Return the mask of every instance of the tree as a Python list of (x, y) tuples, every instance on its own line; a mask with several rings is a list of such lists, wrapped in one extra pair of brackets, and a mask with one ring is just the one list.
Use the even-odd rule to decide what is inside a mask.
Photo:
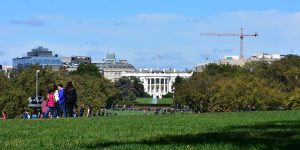
[(230, 65), (226, 64), (227, 65), (221, 64), (222, 65), (214, 64), (209, 64), (205, 67), (204, 72), (208, 75), (213, 76), (217, 76), (225, 78), (229, 78), (240, 75), (241, 74), (245, 73), (245, 71), (242, 67), (234, 65)]
[(78, 97), (77, 100), (77, 104), (79, 105), (83, 104), (87, 106), (88, 105), (92, 107), (94, 111), (99, 111), (102, 107), (106, 106), (107, 102), (112, 98), (115, 98), (117, 93), (116, 89), (112, 83), (108, 80), (103, 78), (104, 77), (97, 77), (89, 75), (71, 75), (65, 79), (64, 83), (69, 82), (67, 81), (72, 81), (76, 89)]
[[(256, 110), (274, 110), (285, 107), (287, 104), (287, 96), (293, 88), (297, 86), (297, 67), (285, 67), (290, 71), (285, 71), (282, 62), (277, 62), (273, 64), (270, 64), (262, 62), (257, 62), (248, 64), (243, 68), (235, 66), (225, 65), (220, 65), (212, 64), (208, 66), (204, 72), (194, 74), (191, 78), (183, 81), (175, 87), (175, 102), (187, 105), (196, 112), (206, 112), (233, 111)], [(298, 98), (294, 93), (295, 97), (290, 98), (290, 106), (293, 108), (298, 106)], [(275, 69), (275, 65), (280, 68), (277, 70)], [(286, 90), (285, 85), (291, 90)], [(284, 75), (288, 73), (288, 76)]]
[(193, 111), (197, 113), (202, 112), (207, 112), (210, 101), (211, 96), (212, 98), (213, 92), (212, 86), (215, 79), (210, 76), (204, 73), (199, 73), (194, 75), (189, 79), (185, 81), (180, 84), (176, 85), (175, 90), (175, 103), (180, 103), (186, 105), (188, 105)]
[(131, 102), (137, 98), (138, 97), (148, 97), (150, 96), (146, 93), (145, 93), (143, 84), (142, 83), (139, 78), (135, 77), (122, 77), (117, 81), (116, 80), (115, 85), (120, 91), (120, 93), (123, 101), (124, 100), (126, 102)]
[(296, 88), (291, 92), (287, 94), (288, 96), (287, 108), (290, 109), (295, 109), (299, 110), (300, 108), (300, 88), (296, 87), (298, 88)]
[(25, 69), (17, 74), (14, 75), (13, 78), (8, 79), (0, 76), (0, 110), (7, 112), (9, 117), (12, 118), (22, 113), (28, 109), (28, 98), (31, 96), (35, 96), (35, 92), (36, 70), (40, 70), (38, 77), (38, 92), (40, 96), (46, 96), (47, 90), (48, 88), (52, 88), (53, 84), (57, 84), (62, 83), (64, 86), (69, 81), (73, 82), (77, 92), (78, 96), (77, 104), (80, 105), (81, 104), (90, 105), (94, 111), (100, 110), (101, 107), (104, 106), (111, 101), (115, 101), (118, 96), (118, 91), (115, 87), (109, 80), (105, 79), (101, 76), (97, 76), (94, 74), (69, 74), (63, 70), (57, 71), (53, 71), (49, 68), (42, 68), (38, 66), (32, 66), (27, 69)]
[(76, 71), (71, 72), (71, 74), (76, 75), (89, 75), (99, 77), (101, 77), (101, 74), (97, 66), (93, 64), (87, 64), (81, 63), (77, 69)]
[(128, 77), (122, 77), (117, 81), (115, 83), (116, 88), (118, 88), (121, 92), (122, 100), (123, 100), (127, 102), (131, 102), (137, 98), (136, 94), (139, 93), (135, 87), (133, 80), (129, 80), (131, 79)]
[(256, 110), (275, 110), (281, 106), (284, 106), (285, 102), (285, 94), (281, 92), (279, 88), (267, 86), (270, 84), (266, 81), (268, 80), (263, 79), (250, 75), (245, 74), (245, 75), (234, 78), (227, 80), (217, 80), (215, 84), (214, 83), (215, 93), (211, 100), (210, 111), (233, 111)]

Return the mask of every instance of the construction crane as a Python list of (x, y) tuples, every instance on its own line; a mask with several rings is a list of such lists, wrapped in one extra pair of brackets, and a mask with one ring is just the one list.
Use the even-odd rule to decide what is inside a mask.
[(253, 36), (255, 37), (259, 35), (257, 33), (251, 34), (244, 34), (243, 29), (244, 28), (240, 28), (240, 32), (239, 34), (223, 33), (202, 33), (199, 35), (204, 36), (236, 36), (240, 38), (240, 59), (243, 59), (244, 58), (243, 53), (243, 41), (244, 37), (248, 37)]

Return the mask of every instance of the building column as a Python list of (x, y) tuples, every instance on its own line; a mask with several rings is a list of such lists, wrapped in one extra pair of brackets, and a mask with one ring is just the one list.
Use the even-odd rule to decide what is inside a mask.
[(158, 87), (159, 91), (158, 93), (160, 94), (161, 92), (161, 78), (158, 79), (158, 83), (159, 89)]
[(150, 80), (149, 85), (150, 88), (148, 89), (149, 93), (151, 93), (151, 89), (152, 87), (151, 82), (151, 78), (149, 78), (149, 82)]
[(168, 83), (168, 92), (172, 92), (172, 78), (169, 78)]
[(167, 93), (166, 90), (166, 78), (163, 78), (164, 82), (163, 87), (163, 93), (167, 94), (165, 93)]
[(143, 82), (144, 80), (144, 90), (147, 94), (148, 88), (148, 79), (146, 78), (144, 78)]
[(157, 86), (156, 82), (156, 78), (154, 76), (153, 81), (154, 79), (153, 92), (153, 96), (156, 96), (157, 90), (156, 91)]
[(166, 78), (166, 91), (168, 94), (168, 78)]
[(159, 78), (156, 78), (157, 81), (158, 79), (158, 84), (155, 80), (156, 86), (156, 94), (159, 94)]

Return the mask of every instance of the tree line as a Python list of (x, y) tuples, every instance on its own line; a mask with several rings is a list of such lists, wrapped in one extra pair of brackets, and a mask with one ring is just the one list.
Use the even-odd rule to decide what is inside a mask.
[(262, 110), (300, 109), (300, 57), (296, 55), (289, 55), (280, 60), (270, 63), (264, 61), (252, 62), (247, 63), (243, 67), (227, 65), (208, 64), (202, 73), (194, 73), (192, 77), (188, 79), (179, 79), (175, 84), (175, 103), (187, 105), (195, 112), (216, 112), (239, 111)]
[(95, 112), (96, 112), (105, 107), (111, 108), (113, 104), (122, 103), (130, 103), (137, 97), (145, 95), (141, 82), (136, 78), (122, 78), (117, 83), (113, 83), (102, 76), (96, 66), (92, 64), (80, 64), (77, 70), (72, 72), (69, 72), (62, 68), (58, 71), (53, 71), (49, 68), (42, 68), (38, 66), (32, 66), (18, 73), (14, 71), (10, 74), (11, 78), (7, 78), (5, 75), (0, 73), (0, 110), (7, 113), (10, 118), (14, 118), (26, 111), (32, 110), (28, 106), (28, 98), (35, 95), (36, 90), (35, 86), (36, 78), (36, 70), (41, 70), (38, 74), (38, 95), (46, 97), (48, 88), (51, 88), (55, 84), (60, 84), (66, 85), (67, 81), (72, 81), (76, 89), (78, 97), (77, 104), (78, 106), (82, 104), (92, 107)]
[[(207, 65), (204, 71), (200, 73), (194, 73), (192, 77), (187, 79), (177, 78), (173, 87), (175, 89), (174, 98), (176, 106), (188, 105), (194, 112), (216, 112), (237, 111), (260, 110), (299, 109), (300, 105), (300, 57), (295, 55), (289, 55), (281, 60), (269, 63), (263, 61), (257, 62), (251, 62), (242, 67), (236, 66), (211, 64)], [(28, 98), (35, 95), (35, 90), (36, 70), (41, 70), (38, 74), (38, 95), (45, 97), (48, 88), (55, 84), (61, 83), (64, 85), (69, 81), (73, 82), (78, 95), (78, 99), (77, 106), (82, 104), (92, 107), (95, 112), (104, 107), (110, 108), (116, 104), (126, 104), (131, 103), (138, 97), (151, 97), (144, 92), (144, 88), (140, 80), (135, 77), (123, 77), (113, 83), (103, 77), (96, 66), (92, 64), (81, 64), (76, 71), (68, 72), (62, 68), (58, 71), (53, 71), (49, 68), (42, 68), (38, 66), (32, 66), (19, 73), (13, 72), (10, 74), (11, 78), (6, 78), (5, 75), (0, 73), (0, 110), (6, 112), (11, 119), (21, 114), (26, 110), (29, 111), (28, 102)]]

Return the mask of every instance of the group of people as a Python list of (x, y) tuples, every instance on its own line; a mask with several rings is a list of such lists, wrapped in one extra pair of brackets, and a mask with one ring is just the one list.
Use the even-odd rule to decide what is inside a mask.
[(53, 118), (57, 118), (62, 117), (62, 115), (65, 117), (73, 117), (73, 110), (76, 105), (77, 98), (77, 94), (72, 82), (68, 82), (65, 88), (64, 88), (62, 84), (57, 84), (59, 85), (54, 84), (52, 88), (49, 88), (47, 94), (46, 98), (43, 100), (41, 108), (42, 114), (41, 118), (49, 118), (49, 117)]

